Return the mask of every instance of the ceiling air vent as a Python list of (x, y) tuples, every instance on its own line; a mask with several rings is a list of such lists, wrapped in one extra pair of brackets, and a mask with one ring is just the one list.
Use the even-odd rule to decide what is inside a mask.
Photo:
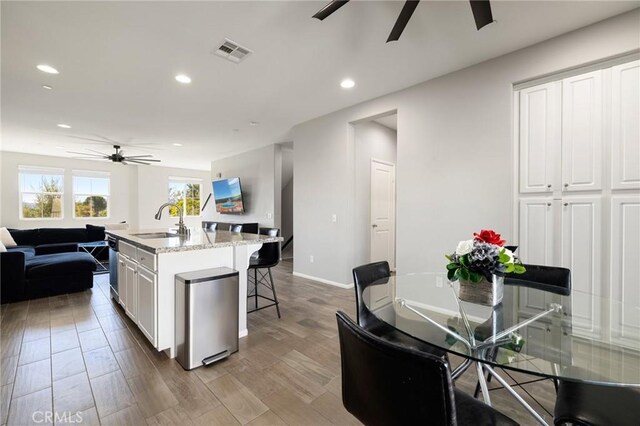
[(216, 55), (235, 63), (238, 63), (245, 59), (252, 51), (245, 47), (241, 46), (234, 42), (228, 39), (226, 39), (212, 52)]

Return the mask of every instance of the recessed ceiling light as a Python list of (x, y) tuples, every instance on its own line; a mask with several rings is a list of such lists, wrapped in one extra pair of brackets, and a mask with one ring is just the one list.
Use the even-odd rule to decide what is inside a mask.
[(340, 84), (341, 87), (347, 89), (352, 88), (355, 86), (355, 82), (353, 80), (349, 79), (344, 79)]
[(70, 125), (66, 124), (57, 124), (58, 127), (66, 129), (70, 129), (71, 127)]
[(182, 74), (180, 74), (175, 76), (176, 81), (181, 82), (179, 83), (187, 84), (191, 83), (191, 78), (186, 75)]
[(252, 121), (249, 123), (251, 126), (255, 126), (259, 124), (258, 122)]
[(179, 147), (184, 146), (180, 143), (173, 143), (173, 146)]
[(48, 65), (44, 64), (39, 64), (41, 65), (37, 65), (37, 69), (38, 69), (43, 72), (51, 74), (59, 74), (58, 70)]
[(52, 90), (53, 88), (52, 86), (46, 85), (42, 85), (42, 88), (49, 90)]

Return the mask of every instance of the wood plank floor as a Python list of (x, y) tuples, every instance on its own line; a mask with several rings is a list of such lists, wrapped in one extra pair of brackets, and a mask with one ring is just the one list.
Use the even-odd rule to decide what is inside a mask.
[[(278, 320), (274, 307), (249, 314), (249, 336), (240, 340), (240, 351), (224, 361), (188, 372), (183, 370), (178, 363), (155, 351), (126, 315), (108, 298), (108, 275), (96, 275), (94, 289), (83, 292), (1, 306), (0, 425), (47, 424), (46, 412), (57, 411), (56, 424), (69, 423), (117, 425), (351, 425), (360, 423), (343, 409), (341, 398), (339, 345), (335, 317), (336, 310), (342, 310), (355, 317), (354, 290), (345, 290), (291, 276), (292, 263), (287, 260), (273, 270), (281, 306), (282, 319)], [(553, 387), (549, 380), (525, 386), (516, 390), (541, 413), (552, 412), (554, 397)], [(536, 424), (505, 390), (496, 390), (491, 392), (493, 405), (522, 424)], [(475, 384), (471, 369), (455, 384), (460, 389), (471, 393)], [(532, 378), (511, 373), (519, 382)], [(528, 393), (535, 395), (541, 406), (532, 400)]]

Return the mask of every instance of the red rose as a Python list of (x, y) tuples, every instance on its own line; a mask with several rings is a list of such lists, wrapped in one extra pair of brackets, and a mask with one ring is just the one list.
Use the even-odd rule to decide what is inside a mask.
[(492, 230), (481, 230), (480, 234), (476, 233), (473, 234), (476, 239), (487, 243), (494, 244), (499, 246), (503, 246), (507, 241), (501, 239), (501, 235), (496, 233)]

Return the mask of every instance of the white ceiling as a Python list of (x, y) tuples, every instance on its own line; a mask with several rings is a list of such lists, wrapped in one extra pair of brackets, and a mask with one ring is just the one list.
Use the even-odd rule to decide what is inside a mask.
[[(421, 2), (399, 42), (384, 44), (402, 6), (402, 2), (352, 1), (322, 23), (310, 17), (327, 2), (304, 1), (292, 2), (251, 1), (219, 2), (1, 2), (2, 38), (1, 93), (3, 150), (66, 156), (66, 150), (98, 149), (109, 153), (111, 140), (145, 147), (125, 148), (128, 154), (153, 153), (164, 165), (209, 170), (211, 160), (265, 145), (291, 140), (290, 130), (295, 124), (457, 70), (636, 8), (640, 2), (589, 1), (549, 2), (493, 1), (495, 23), (476, 31), (468, 1)], [(241, 65), (229, 62), (209, 53), (225, 36), (255, 51)], [(36, 70), (35, 65), (44, 63), (58, 68), (60, 75), (49, 75)], [(338, 87), (344, 77), (354, 78), (357, 87), (348, 91)], [(178, 72), (191, 76), (193, 83), (183, 86), (173, 79)], [(73, 129), (66, 130), (56, 127), (57, 122), (70, 124)], [(75, 137), (86, 137), (104, 142), (85, 142)], [(43, 83), (54, 86), (53, 91), (40, 88)]]

